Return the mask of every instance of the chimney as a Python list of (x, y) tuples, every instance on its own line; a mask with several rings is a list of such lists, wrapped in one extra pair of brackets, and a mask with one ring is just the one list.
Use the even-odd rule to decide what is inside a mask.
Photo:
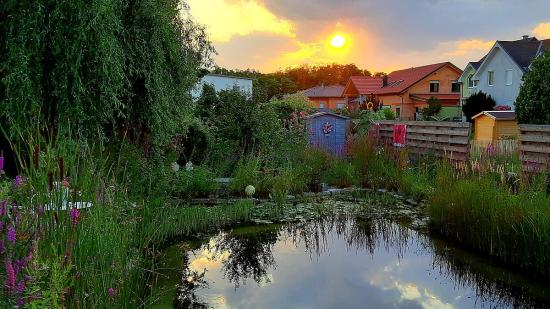
[(529, 39), (529, 35), (524, 35), (522, 36), (523, 40), (525, 40)]
[(382, 86), (385, 87), (388, 85), (388, 77), (387, 75), (383, 75), (382, 78)]

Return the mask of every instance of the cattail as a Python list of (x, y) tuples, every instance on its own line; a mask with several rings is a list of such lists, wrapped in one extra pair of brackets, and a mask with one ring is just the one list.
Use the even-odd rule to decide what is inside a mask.
[(60, 174), (60, 180), (62, 181), (64, 178), (64, 174), (65, 176), (64, 171), (64, 158), (62, 157), (60, 157), (58, 161), (59, 168)]
[(49, 191), (52, 192), (53, 190), (53, 174), (50, 170), (48, 173), (48, 183)]
[(34, 147), (33, 160), (35, 168), (38, 169), (39, 167), (39, 149), (38, 145), (35, 145)]

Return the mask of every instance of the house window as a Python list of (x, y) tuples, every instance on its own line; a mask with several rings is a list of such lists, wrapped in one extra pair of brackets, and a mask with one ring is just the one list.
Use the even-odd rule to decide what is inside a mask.
[(439, 92), (439, 81), (430, 81), (430, 92), (434, 93), (435, 91), (435, 93)]
[(468, 88), (473, 88), (477, 87), (477, 83), (478, 81), (474, 79), (473, 78), (474, 75), (472, 73), (470, 76), (469, 74), (468, 81)]
[(400, 107), (396, 107), (395, 114), (396, 112), (396, 117), (399, 118), (400, 118), (401, 114), (401, 109)]
[(345, 103), (339, 102), (336, 107), (338, 108), (336, 109), (344, 109), (345, 107)]
[(451, 90), (453, 93), (457, 93), (460, 92), (460, 84), (456, 81), (452, 81), (452, 85)]
[(320, 109), (324, 109), (325, 107), (326, 102), (324, 101), (319, 101), (319, 107)]
[(513, 70), (511, 69), (507, 69), (505, 73), (505, 77), (506, 85), (508, 86), (513, 84)]
[(488, 71), (488, 86), (494, 86), (494, 71)]

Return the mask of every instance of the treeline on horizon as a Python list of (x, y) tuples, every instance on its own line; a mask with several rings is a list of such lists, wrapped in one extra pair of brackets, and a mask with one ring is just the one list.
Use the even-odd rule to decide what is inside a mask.
[(252, 78), (254, 83), (255, 93), (262, 99), (268, 100), (274, 97), (280, 97), (285, 94), (293, 93), (317, 86), (326, 85), (340, 85), (345, 86), (351, 76), (380, 76), (385, 74), (381, 72), (373, 73), (366, 69), (360, 69), (354, 64), (335, 64), (319, 65), (313, 66), (307, 65), (303, 65), (296, 67), (291, 67), (271, 73), (262, 73), (254, 69), (238, 70), (233, 70), (220, 67), (215, 67), (210, 73)]

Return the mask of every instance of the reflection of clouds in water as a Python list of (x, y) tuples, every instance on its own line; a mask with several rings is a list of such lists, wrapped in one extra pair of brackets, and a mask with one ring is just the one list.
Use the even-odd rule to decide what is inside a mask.
[[(434, 292), (427, 288), (421, 287), (416, 283), (403, 281), (397, 278), (401, 273), (400, 268), (404, 268), (408, 267), (406, 262), (397, 260), (381, 268), (381, 270), (374, 273), (365, 273), (364, 276), (366, 282), (373, 286), (378, 287), (385, 291), (397, 291), (399, 294), (399, 303), (405, 302), (409, 304), (413, 301), (423, 308), (430, 309), (447, 309), (454, 308), (453, 305), (445, 302)], [(459, 300), (460, 296), (454, 299)]]
[(201, 248), (199, 252), (195, 254), (194, 258), (192, 259), (189, 266), (190, 270), (195, 271), (201, 271), (205, 269), (205, 268), (210, 270), (215, 269), (220, 269), (224, 261), (228, 259), (230, 255), (230, 251), (224, 251), (220, 253), (211, 250), (207, 248)]

